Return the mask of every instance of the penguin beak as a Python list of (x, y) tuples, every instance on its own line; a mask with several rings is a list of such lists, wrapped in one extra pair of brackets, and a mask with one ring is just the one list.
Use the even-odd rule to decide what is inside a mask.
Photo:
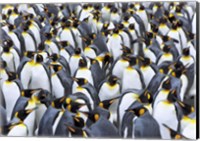
[(75, 81), (78, 82), (78, 79), (74, 77), (72, 78), (74, 82)]

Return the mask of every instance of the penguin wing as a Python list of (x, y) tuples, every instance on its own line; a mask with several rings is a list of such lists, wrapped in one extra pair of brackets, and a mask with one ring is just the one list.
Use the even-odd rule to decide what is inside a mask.
[(71, 73), (70, 68), (68, 63), (63, 56), (60, 56), (59, 61), (64, 67), (66, 72), (67, 77), (68, 76), (71, 76)]
[(71, 77), (67, 76), (65, 71), (59, 71), (58, 74), (59, 79), (60, 79), (63, 86), (65, 90), (65, 95), (68, 95), (72, 93), (72, 89), (71, 88), (72, 84), (72, 80)]
[[(105, 75), (104, 72), (100, 67), (98, 62), (96, 60), (96, 63), (91, 65), (90, 69), (91, 71), (94, 82), (94, 85), (97, 90), (98, 90), (98, 87), (103, 80), (105, 79)], [(99, 75), (100, 74), (102, 75)]]
[(3, 106), (0, 105), (0, 118), (1, 116), (0, 121), (0, 127), (7, 125), (7, 116), (6, 111)]
[(55, 121), (57, 116), (58, 116), (59, 112), (59, 110), (54, 108), (50, 106), (49, 106), (45, 113), (44, 114), (41, 120), (40, 121), (38, 133), (39, 136), (52, 136), (53, 134), (53, 129), (52, 129), (54, 122)]
[(103, 53), (108, 52), (108, 48), (106, 43), (101, 34), (97, 34), (97, 38), (95, 40), (94, 38), (94, 43), (93, 44), (97, 46), (100, 51), (99, 54)]
[(51, 81), (51, 75), (50, 71), (45, 63), (42, 63), (43, 66), (45, 70), (48, 77), (50, 86), (50, 90), (52, 90), (52, 84), (50, 83)]
[(29, 98), (24, 97), (20, 96), (16, 102), (16, 103), (12, 112), (11, 119), (14, 117), (15, 113), (21, 110), (24, 110), (28, 103)]
[(68, 132), (65, 124), (74, 125), (74, 121), (72, 116), (74, 115), (66, 109), (59, 122), (55, 132), (55, 136), (61, 136), (59, 137), (66, 136), (68, 135)]
[(14, 80), (14, 81), (17, 85), (18, 86), (20, 91), (23, 90), (23, 86), (20, 80), (18, 79)]
[(138, 73), (139, 74), (142, 86), (143, 89), (146, 87), (144, 82), (144, 78), (141, 71), (140, 70), (140, 69), (135, 68)]
[(99, 99), (98, 94), (95, 88), (90, 84), (85, 84), (87, 85), (83, 85), (82, 87), (88, 90), (90, 95), (91, 95), (92, 98), (94, 102), (94, 105), (97, 106), (98, 105), (100, 100)]

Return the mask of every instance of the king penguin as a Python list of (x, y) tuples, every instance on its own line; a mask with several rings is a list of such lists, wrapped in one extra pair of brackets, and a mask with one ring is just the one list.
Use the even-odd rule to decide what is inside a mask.
[(12, 72), (8, 72), (8, 80), (5, 81), (2, 85), (2, 92), (4, 96), (6, 105), (7, 118), (8, 122), (11, 118), (11, 115), (13, 111), (13, 110), (18, 98), (20, 97), (20, 92), (23, 88), (22, 89), (22, 85), (18, 79), (17, 81), (18, 77), (17, 74)]

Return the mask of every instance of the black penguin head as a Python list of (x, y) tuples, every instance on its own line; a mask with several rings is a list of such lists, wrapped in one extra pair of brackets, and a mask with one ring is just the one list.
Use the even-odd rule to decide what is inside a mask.
[(177, 13), (181, 13), (181, 6), (177, 5), (175, 11)]
[(111, 8), (111, 13), (115, 13), (115, 15), (118, 11), (118, 9), (114, 7)]
[(53, 59), (51, 60), (55, 62), (60, 58), (60, 55), (55, 53), (52, 54), (52, 55), (47, 58)]
[(39, 63), (43, 62), (43, 58), (42, 55), (38, 54), (36, 54), (35, 58), (35, 62)]
[(172, 28), (173, 30), (177, 30), (177, 26), (179, 26), (175, 23), (172, 23)]
[(10, 50), (10, 49), (13, 45), (13, 41), (9, 39), (8, 39), (4, 41), (3, 44), (3, 52), (7, 52), (7, 54)]
[(83, 68), (87, 67), (87, 61), (84, 59), (80, 59), (79, 62), (79, 67), (82, 68)]
[(60, 47), (65, 47), (70, 45), (70, 44), (66, 39), (65, 41), (61, 41), (58, 43), (62, 46)]
[(30, 51), (26, 51), (25, 53), (24, 51), (24, 56), (25, 56), (31, 59), (34, 57), (35, 53), (36, 52)]
[(115, 97), (117, 98), (113, 98), (108, 100), (101, 101), (99, 104), (100, 107), (105, 109), (109, 109), (110, 105), (114, 103), (116, 100), (120, 98), (121, 97)]
[(33, 95), (42, 90), (40, 89), (26, 89), (21, 91), (21, 96), (29, 98), (33, 97), (31, 96)]
[(168, 18), (171, 23), (173, 23), (176, 19), (174, 15), (173, 14), (169, 14)]
[[(62, 109), (63, 107), (61, 106), (68, 107), (66, 106), (68, 104), (66, 103), (66, 97), (64, 96), (60, 98), (54, 99), (53, 101), (51, 101), (51, 106), (57, 109)], [(69, 99), (68, 102), (70, 102)], [(39, 98), (39, 95), (38, 98)], [(71, 100), (71, 99), (70, 100)], [(69, 104), (70, 104), (70, 103)]]
[(24, 30), (25, 32), (29, 30), (29, 25), (25, 23), (26, 24), (22, 25), (23, 32)]
[(190, 49), (188, 48), (184, 48), (183, 51), (183, 55), (185, 56), (189, 56), (190, 54)]
[(131, 23), (133, 24), (129, 24), (129, 29), (134, 30), (135, 28), (135, 24)]
[(122, 49), (121, 50), (123, 51), (123, 55), (128, 55), (132, 54), (132, 50), (128, 47), (122, 44), (120, 45), (122, 45)]
[(119, 79), (119, 78), (113, 75), (111, 75), (108, 79), (109, 84), (112, 86), (116, 84)]
[(9, 24), (8, 23), (8, 27), (9, 31), (11, 31), (15, 29), (15, 25)]
[(24, 120), (29, 114), (35, 110), (36, 109), (31, 109), (27, 110), (23, 109), (24, 110), (21, 110), (15, 113), (15, 117), (19, 118), (21, 121), (25, 121)]
[(88, 9), (88, 4), (84, 4), (83, 7), (84, 10)]
[(170, 37), (168, 36), (164, 36), (166, 35), (162, 36), (162, 40), (165, 42), (166, 42), (170, 40)]
[(159, 19), (159, 23), (164, 24), (168, 23), (167, 22), (167, 18), (166, 17), (162, 17)]
[(76, 127), (83, 128), (85, 126), (85, 122), (84, 122), (83, 118), (77, 116), (73, 116), (74, 124)]
[(74, 20), (73, 23), (73, 27), (77, 28), (80, 24), (80, 21), (78, 20)]
[[(67, 109), (73, 113), (76, 113), (81, 107), (87, 105), (85, 104), (84, 104), (77, 102), (73, 100), (72, 99), (68, 105), (66, 102), (66, 105)], [(67, 99), (68, 99), (68, 98), (67, 97)], [(67, 101), (67, 100), (66, 99), (66, 101)]]
[(73, 78), (74, 82), (75, 80), (79, 86), (82, 86), (88, 83), (88, 80), (84, 78)]
[(46, 33), (43, 35), (47, 38), (46, 39), (50, 40), (52, 38), (52, 34), (50, 33)]
[(4, 14), (2, 14), (2, 20), (6, 20), (7, 18), (8, 17)]
[(145, 104), (152, 103), (153, 99), (152, 95), (151, 94), (148, 90), (144, 90), (144, 92), (139, 96), (139, 100), (140, 102)]
[(14, 72), (8, 72), (8, 81), (12, 81), (18, 78), (18, 75)]
[(122, 30), (124, 27), (125, 26), (121, 23), (117, 25), (119, 30)]
[(182, 110), (184, 116), (187, 116), (192, 113), (196, 111), (195, 110), (194, 107), (188, 104), (181, 102), (183, 101), (178, 100), (178, 104), (179, 104)]
[(141, 58), (141, 62), (143, 66), (148, 66), (152, 63), (151, 62), (150, 58), (144, 57), (145, 58)]
[(64, 27), (71, 27), (72, 24), (71, 21), (69, 21), (69, 20), (65, 22)]
[(169, 77), (167, 80), (163, 82), (162, 87), (164, 89), (170, 90), (171, 88), (171, 81)]
[(173, 76), (177, 78), (180, 78), (182, 74), (183, 73), (181, 69), (177, 69), (175, 70), (171, 73), (172, 75)]
[(43, 42), (41, 42), (38, 46), (38, 51), (44, 51), (45, 50), (45, 46)]
[(10, 8), (7, 13), (7, 15), (11, 16), (10, 15), (12, 14), (12, 10)]
[(94, 110), (89, 112), (81, 111), (79, 110), (80, 113), (82, 113), (88, 117), (88, 119), (94, 123), (99, 120), (100, 116), (100, 113), (99, 112)]
[(115, 27), (113, 31), (113, 33), (118, 34), (119, 32), (119, 31), (118, 27)]
[(143, 114), (148, 110), (142, 105), (143, 104), (137, 101), (136, 101), (125, 111), (128, 112), (132, 112), (138, 117), (143, 116), (141, 115), (145, 115)]
[(54, 65), (51, 65), (52, 69), (53, 67), (54, 72), (60, 72), (58, 71), (62, 70), (63, 67), (60, 65), (56, 65), (58, 64)]
[(95, 10), (100, 10), (100, 5), (99, 4), (95, 4), (94, 7)]
[(177, 94), (176, 89), (172, 90), (171, 90), (167, 97), (167, 100), (171, 103), (172, 103), (176, 102), (177, 98)]
[(129, 58), (129, 66), (132, 66), (137, 65), (137, 61), (138, 63), (137, 58), (138, 57), (132, 56), (130, 57)]
[(81, 53), (81, 49), (79, 48), (75, 48), (75, 50), (74, 51), (76, 55), (80, 55)]
[(151, 32), (146, 32), (146, 36), (149, 40), (150, 39), (154, 38), (154, 34)]
[(145, 7), (142, 5), (141, 4), (139, 10), (145, 10)]
[(112, 3), (108, 3), (107, 6), (110, 10), (113, 6)]
[(164, 45), (163, 50), (163, 52), (168, 53), (169, 53), (172, 46), (166, 45)]

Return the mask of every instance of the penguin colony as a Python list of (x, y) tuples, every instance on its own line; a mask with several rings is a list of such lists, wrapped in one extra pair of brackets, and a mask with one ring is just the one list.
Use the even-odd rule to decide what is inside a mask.
[(34, 4), (2, 5), (1, 27), (0, 66), (0, 93), (1, 98), (0, 111), (1, 115), (0, 126), (0, 133), (5, 136), (35, 136), (84, 137), (141, 138), (174, 139), (196, 139), (196, 118), (195, 109), (196, 85), (196, 3), (176, 2), (134, 2), (132, 3), (108, 3), (58, 4)]

